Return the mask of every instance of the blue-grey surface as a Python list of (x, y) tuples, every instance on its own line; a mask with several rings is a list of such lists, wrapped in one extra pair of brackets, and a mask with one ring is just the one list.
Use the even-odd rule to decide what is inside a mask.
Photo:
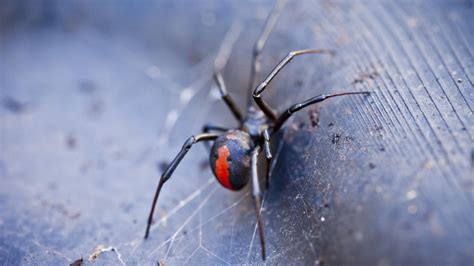
[[(252, 201), (247, 188), (237, 194), (221, 188), (207, 166), (207, 154), (202, 144), (194, 147), (162, 191), (150, 239), (143, 241), (147, 214), (163, 163), (171, 160), (187, 137), (201, 130), (206, 121), (233, 127), (233, 118), (218, 98), (211, 76), (216, 56), (226, 54), (226, 48), (235, 41), (224, 74), (229, 90), (240, 105), (245, 105), (251, 48), (272, 5), (270, 1), (155, 1), (99, 1), (1, 1), (0, 10), (0, 265), (65, 265), (82, 257), (85, 264), (111, 265), (120, 264), (227, 264), (262, 263)], [(267, 239), (267, 264), (368, 265), (472, 265), (474, 261), (474, 176), (474, 118), (473, 7), (470, 1), (397, 2), (377, 1), (289, 1), (264, 53), (263, 73), (267, 73), (289, 50), (313, 47), (336, 49), (336, 57), (310, 56), (295, 59), (264, 95), (280, 110), (295, 102), (320, 93), (345, 90), (369, 90), (374, 93), (368, 98), (358, 96), (335, 99), (301, 112), (274, 141), (275, 162), (270, 190), (265, 195), (263, 214)]]

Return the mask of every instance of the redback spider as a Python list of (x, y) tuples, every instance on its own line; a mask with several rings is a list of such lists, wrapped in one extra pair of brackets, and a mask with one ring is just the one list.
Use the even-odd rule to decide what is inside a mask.
[[(291, 51), (286, 57), (281, 60), (261, 83), (255, 87), (260, 69), (261, 53), (278, 19), (284, 4), (280, 1), (270, 14), (263, 30), (253, 49), (253, 56), (249, 88), (249, 99), (247, 103), (247, 111), (244, 116), (239, 108), (228, 93), (222, 77), (218, 71), (214, 73), (214, 78), (220, 91), (222, 98), (239, 123), (239, 128), (231, 129), (206, 124), (203, 128), (203, 133), (192, 136), (186, 141), (178, 154), (167, 167), (161, 177), (154, 196), (147, 223), (145, 240), (148, 236), (157, 200), (164, 183), (169, 180), (172, 174), (180, 162), (194, 144), (203, 141), (215, 141), (210, 151), (210, 162), (211, 168), (218, 182), (227, 189), (235, 191), (242, 189), (249, 181), (249, 175), (251, 178), (251, 190), (255, 205), (256, 217), (261, 245), (261, 255), (265, 261), (265, 242), (263, 225), (261, 215), (261, 193), (257, 171), (257, 157), (263, 149), (268, 166), (271, 164), (272, 156), (270, 145), (270, 139), (282, 126), (292, 114), (308, 106), (333, 97), (355, 94), (369, 94), (369, 92), (348, 92), (329, 94), (322, 94), (293, 105), (280, 114), (276, 113), (261, 96), (263, 92), (278, 73), (296, 56), (307, 54), (332, 54), (332, 50), (320, 49), (311, 49)], [(266, 169), (266, 188), (269, 183), (270, 166)], [(256, 105), (252, 105), (252, 97)], [(220, 133), (210, 133), (212, 131)]]

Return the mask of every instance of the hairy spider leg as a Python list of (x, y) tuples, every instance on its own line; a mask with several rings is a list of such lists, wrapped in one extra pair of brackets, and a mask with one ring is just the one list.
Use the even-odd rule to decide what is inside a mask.
[(214, 133), (203, 133), (205, 134), (200, 134), (192, 136), (184, 143), (179, 153), (168, 166), (164, 172), (161, 177), (154, 196), (151, 209), (149, 215), (144, 239), (148, 238), (150, 228), (153, 220), (153, 216), (156, 204), (161, 190), (165, 182), (169, 180), (174, 171), (184, 157), (193, 145), (198, 142), (203, 141), (215, 140), (220, 134)]

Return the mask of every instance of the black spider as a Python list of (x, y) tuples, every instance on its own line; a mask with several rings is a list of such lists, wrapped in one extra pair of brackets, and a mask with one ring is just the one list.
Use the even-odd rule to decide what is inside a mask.
[[(210, 154), (210, 163), (212, 171), (221, 185), (231, 190), (241, 190), (249, 181), (249, 174), (251, 177), (252, 195), (255, 203), (256, 217), (261, 245), (261, 252), (263, 260), (265, 260), (265, 243), (263, 227), (261, 216), (261, 193), (257, 173), (257, 158), (263, 147), (268, 167), (272, 159), (270, 147), (270, 137), (277, 132), (292, 114), (308, 106), (336, 96), (355, 94), (366, 94), (370, 92), (349, 92), (324, 95), (317, 96), (293, 105), (278, 115), (260, 96), (267, 86), (283, 67), (287, 64), (296, 56), (306, 54), (320, 54), (325, 53), (332, 54), (332, 51), (323, 49), (312, 49), (292, 51), (271, 71), (262, 83), (255, 87), (256, 79), (260, 69), (261, 52), (274, 27), (283, 7), (283, 4), (277, 4), (269, 16), (263, 31), (254, 47), (253, 54), (253, 61), (249, 89), (249, 99), (245, 116), (242, 113), (227, 91), (221, 73), (215, 72), (214, 77), (223, 99), (239, 123), (239, 127), (235, 129), (229, 129), (217, 126), (205, 125), (202, 134), (191, 136), (184, 144), (180, 152), (166, 168), (158, 184), (149, 215), (145, 236), (147, 239), (152, 221), (157, 200), (164, 183), (169, 179), (176, 168), (193, 144), (202, 141), (214, 141)], [(269, 166), (266, 175), (266, 187), (269, 183)], [(259, 109), (252, 104), (252, 97)], [(208, 133), (214, 130), (221, 133)]]

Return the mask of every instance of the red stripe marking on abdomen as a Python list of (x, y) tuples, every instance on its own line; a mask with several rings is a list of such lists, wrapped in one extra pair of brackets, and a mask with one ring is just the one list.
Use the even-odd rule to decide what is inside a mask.
[(230, 154), (230, 152), (227, 146), (222, 146), (218, 148), (218, 158), (215, 165), (216, 165), (215, 172), (218, 179), (221, 184), (225, 187), (232, 190), (232, 186), (230, 182), (229, 175), (229, 165), (227, 159)]

